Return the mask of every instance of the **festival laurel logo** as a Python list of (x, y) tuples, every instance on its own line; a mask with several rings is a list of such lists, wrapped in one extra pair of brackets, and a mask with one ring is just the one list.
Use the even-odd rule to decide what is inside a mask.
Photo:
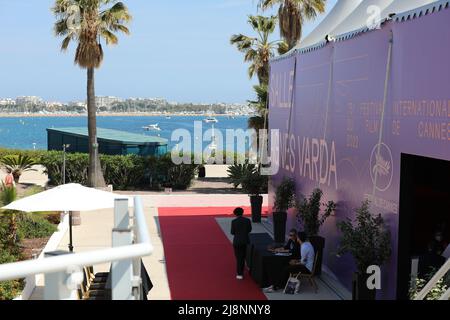
[(370, 173), (372, 181), (376, 189), (383, 192), (387, 190), (390, 186), (392, 181), (393, 173), (393, 162), (392, 153), (389, 147), (385, 143), (380, 143), (375, 146), (372, 151), (370, 159)]

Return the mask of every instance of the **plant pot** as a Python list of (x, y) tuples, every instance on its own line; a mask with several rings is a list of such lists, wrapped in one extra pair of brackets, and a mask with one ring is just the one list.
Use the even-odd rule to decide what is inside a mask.
[(256, 223), (260, 223), (261, 221), (262, 205), (263, 201), (263, 197), (262, 196), (258, 196), (252, 195), (254, 196), (250, 196), (251, 209), (252, 215), (252, 222)]
[(287, 212), (273, 212), (273, 218), (274, 238), (275, 242), (280, 243), (284, 243), (285, 241), (286, 230)]
[(376, 300), (376, 291), (375, 289), (371, 290), (368, 289), (367, 284), (367, 280), (370, 275), (366, 274), (355, 273), (353, 274), (352, 287), (352, 300)]
[(206, 170), (204, 166), (200, 166), (198, 169), (198, 177), (201, 178), (205, 178), (206, 176)]
[(315, 270), (315, 275), (317, 276), (321, 275), (322, 268), (323, 252), (325, 245), (325, 238), (324, 238), (320, 236), (311, 236), (309, 239), (313, 247), (316, 254), (318, 254), (317, 263)]

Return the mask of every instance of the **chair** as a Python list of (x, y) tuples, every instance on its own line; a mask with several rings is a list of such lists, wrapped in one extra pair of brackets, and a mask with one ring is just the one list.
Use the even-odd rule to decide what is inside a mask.
[(94, 274), (94, 271), (93, 266), (87, 266), (86, 268), (85, 266), (86, 273), (87, 271), (88, 278), (90, 281), (97, 282), (106, 282), (107, 279), (109, 275), (109, 272), (99, 272)]
[(318, 264), (318, 253), (316, 253), (314, 258), (314, 262), (312, 272), (309, 274), (299, 273), (301, 272), (296, 273), (292, 273), (291, 272), (290, 277), (300, 278), (300, 280), (303, 279), (307, 279), (311, 285), (313, 287), (316, 294), (318, 293), (318, 288), (317, 284), (315, 280), (316, 269)]
[(105, 289), (105, 283), (95, 283), (91, 280), (89, 275), (88, 268), (83, 268), (83, 280), (78, 291), (78, 295), (81, 300), (93, 300), (91, 299), (100, 300), (107, 299), (107, 293)]

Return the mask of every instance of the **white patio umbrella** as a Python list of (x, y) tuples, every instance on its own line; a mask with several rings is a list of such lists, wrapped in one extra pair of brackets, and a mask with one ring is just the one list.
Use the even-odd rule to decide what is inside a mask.
[(9, 210), (14, 210), (28, 212), (66, 211), (69, 211), (70, 233), (70, 240), (69, 249), (73, 251), (72, 242), (72, 220), (71, 211), (90, 211), (102, 209), (114, 208), (115, 199), (128, 199), (128, 207), (133, 206), (132, 197), (117, 194), (92, 188), (85, 187), (79, 184), (66, 184), (39, 193), (13, 202), (0, 209)]

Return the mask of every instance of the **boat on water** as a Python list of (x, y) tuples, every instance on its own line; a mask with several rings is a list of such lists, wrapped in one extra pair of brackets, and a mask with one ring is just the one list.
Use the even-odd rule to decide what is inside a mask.
[(171, 116), (167, 115), (165, 118), (169, 120), (171, 119)]
[(214, 117), (209, 117), (205, 119), (204, 118), (204, 122), (209, 123), (216, 123), (219, 121)]
[(160, 129), (159, 124), (150, 124), (150, 125), (142, 127), (144, 130), (149, 131), (161, 131), (161, 127)]

